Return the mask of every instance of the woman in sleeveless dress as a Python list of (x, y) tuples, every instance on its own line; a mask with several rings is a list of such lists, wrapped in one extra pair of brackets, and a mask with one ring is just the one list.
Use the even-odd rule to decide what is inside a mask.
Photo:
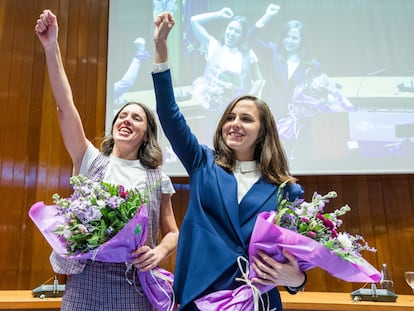
[[(52, 252), (51, 263), (55, 272), (68, 275), (61, 307), (65, 311), (72, 311), (153, 310), (152, 305), (144, 294), (137, 278), (134, 278), (135, 270), (148, 271), (158, 266), (161, 261), (172, 254), (177, 245), (178, 231), (172, 208), (171, 197), (174, 191), (171, 181), (160, 169), (162, 162), (162, 153), (157, 141), (157, 127), (155, 119), (150, 110), (140, 103), (129, 103), (120, 109), (113, 121), (111, 132), (103, 141), (101, 152), (86, 138), (81, 119), (75, 105), (69, 82), (64, 69), (58, 42), (58, 25), (56, 16), (49, 10), (44, 10), (37, 21), (35, 31), (44, 49), (49, 76), (57, 107), (58, 117), (64, 144), (72, 160), (74, 175), (83, 174), (91, 178), (115, 184), (123, 185), (126, 189), (137, 188), (142, 190), (160, 180), (156, 188), (151, 191), (148, 209), (148, 233), (146, 243), (133, 252), (133, 269), (128, 269), (125, 263), (108, 263), (89, 260), (79, 261), (66, 259)], [(158, 231), (160, 231), (162, 238), (158, 244)]]

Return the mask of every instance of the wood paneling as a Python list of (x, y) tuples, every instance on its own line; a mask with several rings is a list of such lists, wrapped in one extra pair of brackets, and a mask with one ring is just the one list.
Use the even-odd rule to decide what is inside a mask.
[(49, 279), (53, 274), (48, 261), (50, 247), (28, 217), (28, 210), (33, 203), (40, 201), (51, 203), (51, 195), (56, 192), (64, 194), (70, 194), (69, 179), (72, 171), (70, 159), (63, 145), (56, 115), (56, 109), (45, 65), (43, 49), (34, 32), (34, 25), (43, 9), (49, 8), (58, 15), (59, 27), (59, 39), (64, 62), (73, 91), (75, 102), (79, 109), (88, 137), (103, 136), (104, 129), (105, 93), (108, 12), (109, 0), (76, 0), (46, 1), (5, 0), (0, 2), (0, 110), (0, 167), (1, 171), (0, 184), (0, 194), (3, 203), (0, 210), (5, 217), (1, 217), (0, 224), (2, 254), (0, 261), (2, 277), (0, 281), (0, 289), (22, 289), (33, 288)]
[[(2, 201), (0, 208), (0, 246), (2, 253), (0, 260), (0, 289), (31, 289), (48, 280), (53, 274), (48, 261), (50, 247), (28, 217), (27, 211), (34, 202), (41, 201), (50, 203), (52, 194), (56, 192), (69, 195), (70, 189), (68, 182), (71, 172), (71, 161), (63, 145), (57, 122), (55, 105), (46, 70), (43, 50), (34, 33), (35, 22), (43, 8), (50, 8), (59, 15), (59, 39), (66, 69), (72, 86), (74, 98), (84, 123), (87, 136), (91, 138), (102, 137), (104, 132), (108, 19), (109, 0), (1, 0), (0, 5), (0, 194)], [(306, 200), (310, 199), (314, 191), (325, 193), (331, 190), (337, 191), (338, 197), (327, 206), (333, 209), (348, 203), (352, 210), (344, 219), (342, 230), (363, 235), (369, 244), (377, 248), (377, 254), (365, 253), (365, 257), (377, 268), (384, 262), (388, 263), (395, 282), (395, 289), (398, 294), (412, 294), (410, 289), (405, 283), (402, 272), (414, 269), (414, 175), (360, 175), (356, 176), (298, 176), (306, 191)], [(306, 290), (349, 292), (364, 285), (343, 282), (318, 269), (314, 269), (309, 272), (309, 283)], [(189, 195), (189, 191), (186, 178), (173, 178), (177, 192), (173, 197), (174, 209), (179, 225), (184, 215)], [(175, 261), (173, 256), (163, 264), (173, 272)]]

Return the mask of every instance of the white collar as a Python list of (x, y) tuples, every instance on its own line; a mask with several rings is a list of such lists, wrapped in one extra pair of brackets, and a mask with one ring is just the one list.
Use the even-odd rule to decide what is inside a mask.
[(236, 160), (235, 165), (234, 172), (247, 173), (256, 171), (257, 167), (257, 165), (256, 161), (240, 161)]

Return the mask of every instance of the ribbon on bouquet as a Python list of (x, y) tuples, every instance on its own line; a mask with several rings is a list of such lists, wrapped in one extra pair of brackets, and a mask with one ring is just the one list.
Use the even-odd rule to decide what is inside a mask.
[[(261, 295), (261, 292), (258, 287), (257, 288), (249, 278), (249, 267), (250, 263), (249, 262), (245, 257), (241, 256), (240, 255), (237, 259), (238, 266), (242, 274), (242, 278), (236, 278), (236, 281), (240, 281), (246, 283), (246, 284), (252, 291), (253, 300), (254, 306), (254, 311), (258, 311), (259, 309), (259, 302), (262, 307), (262, 311), (263, 310), (269, 311), (269, 305), (270, 303), (268, 294), (266, 291), (267, 304), (265, 305), (264, 301)], [(244, 264), (245, 268), (244, 270), (243, 267), (242, 261), (244, 261), (245, 265)]]
[(144, 292), (146, 296), (157, 310), (174, 311), (178, 309), (175, 300), (175, 295), (172, 287), (174, 278), (173, 274), (168, 271), (158, 267), (146, 272), (136, 271), (141, 284), (148, 284), (142, 287)]
[[(378, 282), (380, 277), (379, 272), (364, 259), (362, 257), (354, 258), (354, 261), (350, 261), (341, 257), (318, 242), (312, 239), (291, 230), (277, 226), (273, 222), (276, 212), (263, 212), (258, 215), (249, 245), (249, 257), (251, 260), (260, 249), (277, 261), (284, 263), (286, 259), (283, 254), (283, 249), (288, 251), (297, 258), (299, 267), (303, 271), (318, 267), (323, 269), (333, 276), (349, 282)], [(248, 259), (238, 259), (239, 267), (242, 273), (241, 281), (246, 283), (233, 290), (222, 290), (211, 293), (197, 299), (195, 302), (199, 309), (213, 311), (256, 311), (263, 302), (262, 298), (259, 294), (267, 293), (275, 287), (272, 285), (253, 284), (250, 280), (256, 276), (255, 269), (243, 268), (240, 262)]]
[[(253, 284), (251, 274), (249, 260), (242, 256), (237, 257), (237, 263), (242, 275), (235, 280), (246, 283), (233, 290), (222, 290), (211, 293), (196, 300), (195, 303), (200, 310), (219, 311), (259, 311), (261, 306), (263, 310), (270, 311), (269, 309), (270, 301), (267, 292), (275, 287), (271, 285)], [(262, 293), (266, 293), (267, 301), (263, 301)]]

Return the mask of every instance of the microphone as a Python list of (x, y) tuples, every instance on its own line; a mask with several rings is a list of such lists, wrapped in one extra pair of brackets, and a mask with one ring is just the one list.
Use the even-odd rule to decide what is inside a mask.
[(367, 77), (375, 76), (385, 71), (386, 69), (387, 68), (383, 68), (369, 73), (364, 76), (361, 80), (356, 93), (355, 97), (358, 97), (364, 81), (365, 81)]
[(367, 76), (374, 76), (385, 71), (387, 69), (383, 68), (378, 70), (367, 74)]
[[(65, 284), (59, 284), (58, 280), (56, 276), (54, 276), (44, 283), (32, 290), (32, 296), (34, 297), (38, 297), (42, 299), (49, 297), (62, 297), (64, 293), (65, 289)], [(53, 279), (53, 285), (46, 285), (44, 284), (48, 282)]]
[(398, 91), (407, 92), (414, 92), (414, 71), (410, 70), (406, 71), (411, 74), (411, 77), (409, 81), (403, 82), (398, 84), (397, 87), (400, 90)]

